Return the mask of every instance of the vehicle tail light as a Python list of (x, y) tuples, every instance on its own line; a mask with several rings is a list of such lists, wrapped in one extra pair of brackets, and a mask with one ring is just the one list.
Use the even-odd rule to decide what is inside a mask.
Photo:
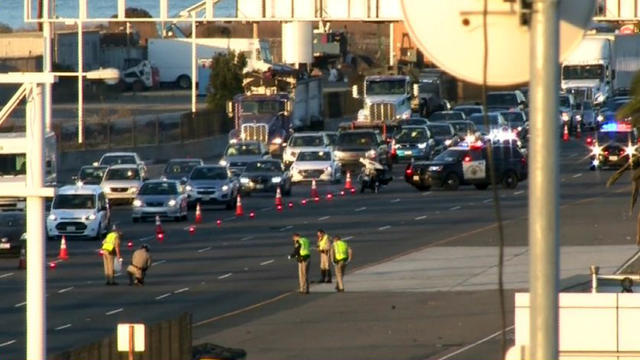
[(625, 155), (626, 152), (625, 149), (620, 149), (619, 152), (620, 155)]
[(522, 157), (524, 158), (521, 158), (521, 163), (526, 166), (527, 165), (527, 161), (526, 158)]
[(463, 160), (465, 162), (469, 162), (471, 161), (471, 157), (470, 155), (466, 155)]
[(413, 169), (411, 164), (409, 164), (405, 170), (405, 175), (408, 176), (412, 176), (413, 174)]
[(603, 151), (603, 154), (606, 156), (610, 155), (609, 154), (609, 152), (610, 151), (607, 150)]
[(587, 137), (586, 140), (586, 144), (589, 146), (593, 145), (593, 141), (594, 142), (592, 137)]

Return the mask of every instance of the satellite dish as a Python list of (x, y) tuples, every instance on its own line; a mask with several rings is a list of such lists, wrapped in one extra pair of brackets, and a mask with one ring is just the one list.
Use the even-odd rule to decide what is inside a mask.
[[(478, 84), (482, 83), (484, 46), (483, 39), (483, 0), (456, 0), (452, 1), (434, 0), (400, 0), (406, 26), (412, 39), (428, 58), (440, 67), (457, 77)], [(488, 0), (487, 28), (489, 53), (488, 57), (487, 84), (495, 86), (519, 84), (528, 82), (530, 74), (530, 27), (522, 23), (530, 12), (527, 8), (521, 10), (521, 3), (531, 4), (531, 0), (506, 1), (502, 0)], [(560, 59), (566, 57), (578, 44), (582, 38), (584, 30), (591, 21), (595, 7), (595, 0), (563, 0), (558, 2), (558, 8), (560, 21), (560, 42), (559, 49)]]

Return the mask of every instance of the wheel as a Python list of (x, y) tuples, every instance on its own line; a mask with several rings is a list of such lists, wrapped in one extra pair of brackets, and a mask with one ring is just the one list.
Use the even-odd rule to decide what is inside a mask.
[(460, 180), (456, 174), (449, 174), (445, 179), (443, 187), (447, 190), (457, 190), (460, 184)]
[(186, 75), (182, 75), (180, 76), (179, 76), (176, 82), (179, 88), (183, 89), (187, 89), (191, 88), (192, 82), (191, 84), (191, 79)]
[(510, 171), (505, 174), (505, 175), (502, 182), (503, 182), (503, 186), (508, 189), (514, 189), (517, 187), (518, 183), (518, 178), (514, 171)]
[(486, 190), (488, 188), (489, 184), (475, 184), (476, 189), (481, 190)]

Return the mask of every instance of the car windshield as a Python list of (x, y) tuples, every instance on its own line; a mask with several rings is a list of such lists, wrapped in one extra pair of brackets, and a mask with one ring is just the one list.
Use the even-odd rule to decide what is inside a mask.
[(26, 175), (26, 154), (0, 154), (0, 175)]
[(85, 182), (90, 181), (95, 181), (100, 182), (106, 171), (106, 168), (87, 167), (81, 169), (78, 177), (79, 179), (80, 180)]
[(592, 104), (589, 102), (585, 102), (581, 103), (582, 108), (584, 111), (588, 111), (593, 110)]
[(124, 164), (136, 164), (136, 160), (134, 156), (130, 155), (109, 155), (103, 157), (100, 163), (100, 165), (106, 165), (108, 166)]
[(487, 106), (491, 107), (492, 106), (499, 106), (516, 107), (519, 105), (517, 96), (513, 93), (488, 93), (487, 96)]
[(322, 135), (307, 135), (303, 136), (293, 136), (290, 146), (297, 147), (316, 147), (320, 146), (320, 147), (324, 146), (324, 143)]
[(197, 166), (202, 165), (200, 161), (182, 161), (178, 162), (169, 162), (164, 170), (164, 174), (170, 177), (171, 176), (187, 175)]
[(429, 125), (429, 130), (434, 137), (448, 136), (452, 135), (450, 127), (448, 125), (446, 126)]
[(260, 114), (276, 114), (283, 110), (283, 106), (279, 100), (265, 100), (263, 101), (243, 101), (241, 107), (242, 105), (242, 114), (253, 114), (255, 115)]
[(396, 80), (366, 80), (366, 93), (368, 96), (375, 95), (401, 95), (406, 93), (406, 87), (404, 79), (400, 79)]
[(192, 171), (190, 178), (192, 180), (226, 180), (228, 176), (226, 168), (220, 167), (197, 167)]
[(510, 126), (513, 127), (523, 126), (525, 121), (523, 114), (518, 112), (503, 112), (502, 115)]
[(467, 122), (453, 122), (449, 123), (454, 127), (454, 130), (458, 133), (465, 133), (469, 131), (473, 131), (474, 127), (473, 123)]
[(436, 112), (432, 114), (429, 118), (429, 120), (433, 121), (454, 120), (464, 120), (464, 113), (456, 111), (452, 112)]
[(134, 168), (111, 168), (107, 170), (105, 176), (105, 180), (139, 180), (140, 176), (139, 175), (138, 169)]
[(434, 161), (449, 162), (456, 162), (461, 161), (464, 156), (466, 155), (467, 151), (468, 150), (458, 149), (448, 149), (440, 154), (434, 158)]
[(143, 184), (139, 191), (138, 195), (178, 195), (178, 189), (175, 182), (148, 182)]
[(296, 161), (330, 161), (331, 159), (331, 153), (327, 151), (311, 151), (309, 152), (303, 152), (299, 153), (296, 159)]
[(597, 140), (600, 145), (602, 145), (613, 142), (614, 143), (618, 143), (625, 144), (631, 141), (631, 132), (597, 132)]
[(474, 114), (481, 113), (482, 113), (482, 109), (480, 107), (468, 106), (459, 106), (461, 107), (456, 107), (452, 110), (457, 111), (459, 111), (464, 113), (466, 117), (469, 117)]
[(364, 133), (349, 133), (348, 132), (339, 134), (337, 144), (341, 146), (375, 146), (377, 142), (376, 135), (373, 133), (366, 132)]
[(261, 155), (260, 146), (257, 144), (232, 144), (234, 145), (229, 145), (225, 153), (226, 156), (231, 156), (252, 155)]
[(603, 77), (604, 69), (603, 65), (572, 65), (568, 66), (563, 66), (562, 71), (562, 79), (565, 80), (598, 79), (602, 79)]
[(561, 96), (559, 99), (560, 108), (561, 107), (567, 108), (571, 107), (570, 99), (569, 96)]
[(55, 209), (95, 209), (95, 195), (91, 194), (68, 194), (66, 195), (56, 195), (53, 201), (52, 208)]
[(419, 84), (419, 92), (422, 94), (434, 94), (436, 95), (440, 93), (440, 87), (438, 82), (434, 81), (422, 80)]
[(402, 120), (398, 121), (398, 125), (403, 126), (411, 125), (415, 125), (420, 126), (429, 124), (428, 123), (428, 121), (424, 119), (414, 118), (415, 119), (410, 119)]
[(422, 128), (405, 128), (395, 135), (396, 142), (407, 142), (411, 143), (420, 142), (427, 142), (427, 133), (426, 129)]
[[(469, 120), (472, 122), (478, 127), (484, 126), (484, 116), (481, 114), (473, 114)], [(489, 125), (497, 125), (498, 123), (498, 118), (496, 115), (490, 114), (488, 115)]]
[(248, 163), (245, 169), (245, 172), (282, 172), (282, 167), (280, 163), (276, 161), (258, 161), (256, 162), (252, 162)]

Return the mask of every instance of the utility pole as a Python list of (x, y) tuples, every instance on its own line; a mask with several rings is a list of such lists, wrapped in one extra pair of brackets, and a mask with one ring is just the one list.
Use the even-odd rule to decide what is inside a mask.
[(530, 345), (527, 358), (531, 360), (553, 360), (558, 358), (558, 227), (558, 198), (559, 194), (558, 161), (559, 136), (557, 120), (559, 72), (559, 31), (558, 0), (534, 0), (531, 24), (530, 110), (531, 114), (530, 125), (531, 134), (529, 172), (530, 176), (529, 213), (530, 285)]

